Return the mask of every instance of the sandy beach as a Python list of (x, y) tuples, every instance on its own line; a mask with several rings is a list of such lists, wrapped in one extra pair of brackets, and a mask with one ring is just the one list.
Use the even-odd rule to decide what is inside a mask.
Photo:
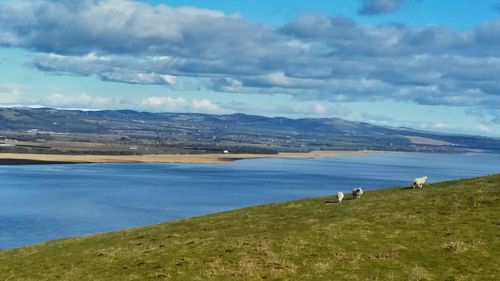
[(313, 151), (308, 153), (290, 153), (268, 154), (176, 154), (135, 155), (66, 155), (44, 154), (0, 153), (0, 164), (5, 165), (14, 164), (53, 164), (76, 163), (218, 163), (231, 162), (236, 160), (262, 158), (307, 158), (330, 157), (340, 155), (350, 155), (365, 154), (369, 151)]

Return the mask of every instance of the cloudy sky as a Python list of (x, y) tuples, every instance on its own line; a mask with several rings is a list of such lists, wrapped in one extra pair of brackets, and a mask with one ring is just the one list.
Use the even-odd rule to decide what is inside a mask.
[(303, 117), (335, 117), (390, 126), (403, 126), (435, 131), (500, 136), (500, 0), (326, 0), (304, 1), (280, 0), (256, 1), (212, 0), (162, 0), (139, 1), (125, 0), (0, 0), (0, 106), (14, 105), (93, 109), (132, 109), (159, 112), (169, 111), (214, 113), (219, 114), (238, 112), (270, 116)]

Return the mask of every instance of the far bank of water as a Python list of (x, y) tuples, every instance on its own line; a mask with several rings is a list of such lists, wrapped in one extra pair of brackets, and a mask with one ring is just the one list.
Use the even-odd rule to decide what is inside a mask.
[(258, 204), (334, 194), (338, 191), (349, 192), (352, 188), (360, 186), (368, 190), (385, 187), (410, 185), (413, 178), (426, 175), (431, 182), (478, 176), (500, 172), (500, 155), (488, 154), (451, 154), (389, 153), (380, 152), (361, 155), (346, 155), (326, 158), (310, 159), (254, 159), (219, 165), (201, 164), (99, 164), (0, 166), (0, 248), (11, 248), (40, 242), (46, 240), (113, 230), (168, 221)]

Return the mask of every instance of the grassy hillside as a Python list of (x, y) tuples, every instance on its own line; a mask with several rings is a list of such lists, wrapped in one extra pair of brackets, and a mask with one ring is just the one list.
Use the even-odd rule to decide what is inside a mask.
[(153, 226), (84, 237), (53, 241), (34, 246), (0, 252), (0, 280), (440, 280), (500, 280), (500, 175), (440, 183), (414, 190), (397, 188), (364, 193), (360, 200), (351, 200), (349, 195), (341, 204), (333, 203), (333, 197), (327, 197), (260, 206)]

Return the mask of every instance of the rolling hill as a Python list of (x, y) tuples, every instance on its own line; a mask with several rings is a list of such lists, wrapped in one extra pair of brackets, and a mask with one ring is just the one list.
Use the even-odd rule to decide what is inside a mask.
[(403, 128), (383, 127), (361, 122), (348, 121), (337, 118), (319, 118), (291, 119), (280, 117), (273, 118), (241, 114), (219, 115), (179, 113), (153, 113), (124, 110), (89, 111), (73, 110), (60, 110), (49, 108), (0, 108), (0, 141), (0, 152), (70, 153), (107, 154), (189, 153), (221, 152), (226, 149), (234, 152), (267, 153), (290, 151), (299, 152), (315, 150), (386, 150), (409, 151), (446, 152), (483, 151), (500, 152), (500, 139), (474, 136), (440, 134)]
[(498, 215), (500, 211), (500, 174), (491, 176), (432, 184), (421, 189), (395, 188), (366, 192), (361, 199), (353, 200), (348, 195), (342, 203), (336, 203), (333, 196), (259, 206), (145, 227), (82, 237), (51, 241), (38, 245), (16, 249), (0, 251), (0, 280), (253, 280), (500, 280), (500, 244)]

